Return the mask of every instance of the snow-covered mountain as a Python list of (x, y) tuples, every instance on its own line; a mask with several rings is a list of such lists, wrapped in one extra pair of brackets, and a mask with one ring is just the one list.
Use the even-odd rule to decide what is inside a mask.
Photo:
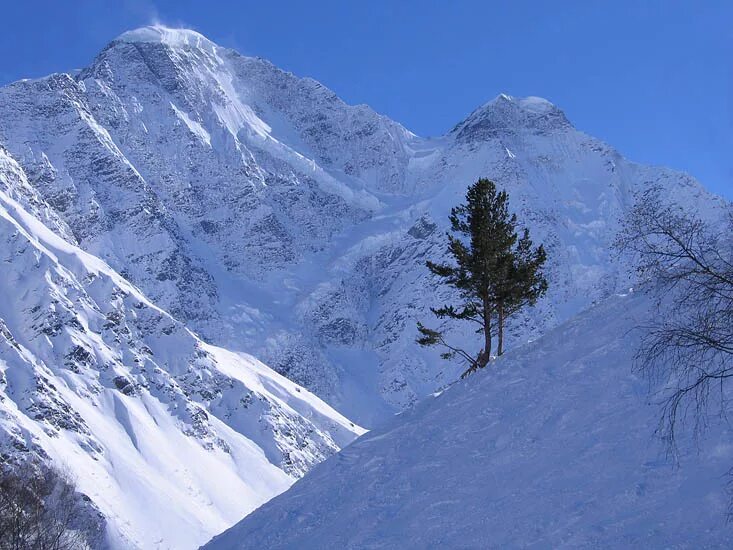
[(629, 327), (645, 321), (651, 311), (646, 294), (612, 297), (519, 350), (508, 353), (490, 368), (460, 382), (389, 421), (313, 469), (308, 475), (203, 548), (207, 550), (356, 548), (729, 548), (733, 529), (725, 520), (728, 504), (724, 476), (733, 457), (728, 424), (714, 425), (698, 447), (684, 440), (678, 467), (669, 461), (652, 435), (660, 410), (655, 402), (649, 402), (647, 381), (633, 375), (629, 367), (639, 331), (629, 333)]
[(107, 520), (109, 544), (116, 548), (194, 548), (286, 488), (307, 470), (364, 432), (316, 397), (251, 357), (206, 344), (96, 257), (89, 255), (48, 228), (53, 225), (63, 235), (65, 226), (54, 217), (50, 208), (38, 199), (20, 167), (0, 149), (0, 288), (0, 441), (3, 460), (12, 460), (28, 454), (49, 460), (70, 474)]
[(194, 31), (153, 26), (128, 32), (113, 40), (84, 70), (17, 82), (0, 89), (0, 185), (2, 212), (0, 347), (3, 449), (41, 453), (77, 472), (85, 491), (110, 521), (117, 546), (186, 548), (204, 541), (262, 503), (363, 431), (333, 409), (368, 428), (454, 381), (463, 367), (442, 362), (432, 350), (415, 349), (415, 320), (429, 318), (429, 306), (448, 296), (434, 289), (423, 262), (443, 255), (447, 214), (477, 177), (489, 177), (508, 190), (513, 207), (549, 250), (551, 288), (545, 300), (510, 326), (510, 347), (536, 337), (624, 286), (623, 267), (610, 261), (609, 244), (636, 191), (655, 184), (692, 207), (707, 209), (717, 201), (688, 175), (631, 163), (610, 147), (575, 129), (559, 109), (543, 99), (501, 96), (480, 107), (441, 138), (422, 138), (364, 105), (349, 106), (317, 81), (288, 74), (266, 61), (220, 47)]
[(460, 201), (467, 185), (480, 176), (491, 177), (508, 190), (514, 207), (550, 249), (552, 277), (550, 294), (533, 315), (516, 323), (514, 337), (520, 340), (539, 334), (616, 289), (619, 270), (609, 262), (608, 244), (635, 190), (654, 183), (683, 194), (688, 201), (707, 200), (707, 195), (692, 178), (669, 170), (635, 166), (603, 143), (574, 129), (559, 108), (539, 98), (517, 99), (503, 95), (481, 107), (441, 138), (423, 139), (366, 106), (348, 106), (320, 83), (281, 71), (268, 62), (219, 47), (194, 31), (148, 27), (125, 33), (109, 44), (85, 70), (10, 85), (0, 91), (0, 140), (29, 175), (30, 182), (63, 223), (65, 238), (103, 259), (166, 310), (213, 344), (254, 354), (285, 376), (308, 388), (357, 421), (368, 426), (454, 379), (459, 368), (440, 364), (432, 353), (414, 353), (415, 319), (427, 317), (433, 297), (423, 259), (441, 254), (448, 209)]

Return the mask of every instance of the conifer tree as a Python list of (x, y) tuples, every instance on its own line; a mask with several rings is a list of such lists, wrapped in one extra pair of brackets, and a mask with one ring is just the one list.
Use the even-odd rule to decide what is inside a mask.
[(496, 309), (498, 324), (498, 334), (497, 355), (501, 356), (503, 352), (504, 330), (505, 320), (528, 305), (534, 305), (539, 298), (546, 292), (548, 284), (542, 270), (546, 259), (546, 253), (542, 244), (535, 249), (529, 235), (529, 230), (525, 228), (509, 256), (509, 264), (504, 281), (499, 285), (496, 300)]
[(460, 301), (458, 305), (445, 305), (430, 310), (440, 319), (453, 319), (472, 322), (477, 325), (476, 333), (483, 335), (483, 349), (476, 355), (447, 342), (442, 332), (428, 328), (418, 321), (418, 344), (425, 346), (439, 345), (447, 349), (441, 356), (447, 360), (459, 355), (469, 366), (464, 375), (487, 365), (491, 357), (493, 333), (498, 334), (498, 355), (503, 354), (503, 336), (505, 319), (529, 304), (533, 304), (548, 288), (542, 270), (547, 256), (542, 246), (534, 248), (527, 229), (518, 238), (516, 214), (509, 214), (508, 197), (505, 191), (498, 191), (492, 181), (482, 178), (470, 186), (466, 194), (466, 203), (453, 208), (450, 215), (451, 230), (448, 234), (448, 251), (455, 264), (440, 264), (429, 261), (425, 264), (431, 272), (442, 279), (444, 283), (455, 288)]

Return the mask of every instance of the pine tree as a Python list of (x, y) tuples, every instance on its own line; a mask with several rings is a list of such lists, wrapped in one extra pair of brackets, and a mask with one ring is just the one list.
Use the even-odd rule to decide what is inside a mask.
[(547, 257), (543, 245), (534, 248), (527, 229), (525, 227), (510, 257), (510, 262), (505, 280), (500, 286), (496, 298), (496, 305), (498, 321), (498, 356), (503, 355), (503, 343), (505, 320), (528, 305), (534, 305), (539, 298), (546, 292), (548, 284), (542, 270)]
[[(453, 319), (472, 322), (478, 325), (476, 333), (483, 335), (483, 349), (476, 355), (449, 344), (441, 331), (428, 328), (418, 321), (418, 344), (425, 346), (440, 345), (448, 350), (441, 355), (447, 360), (459, 355), (470, 366), (463, 376), (489, 363), (492, 349), (492, 333), (498, 333), (498, 355), (503, 354), (503, 336), (505, 319), (529, 304), (533, 304), (547, 290), (547, 283), (542, 273), (542, 266), (547, 258), (543, 246), (533, 249), (528, 230), (524, 230), (521, 239), (517, 233), (517, 215), (509, 213), (508, 196), (505, 191), (497, 191), (495, 184), (487, 179), (480, 179), (466, 192), (466, 203), (453, 208), (450, 215), (451, 230), (448, 234), (448, 251), (456, 265), (426, 262), (428, 269), (458, 291), (459, 305), (445, 305), (430, 310), (440, 319)], [(498, 326), (492, 326), (496, 319)]]

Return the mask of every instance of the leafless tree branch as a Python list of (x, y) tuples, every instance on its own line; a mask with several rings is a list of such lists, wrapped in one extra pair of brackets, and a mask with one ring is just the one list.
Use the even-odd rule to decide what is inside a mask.
[(616, 243), (619, 249), (633, 258), (640, 280), (656, 294), (658, 307), (656, 320), (642, 328), (643, 334), (636, 356), (636, 367), (664, 387), (659, 432), (668, 441), (670, 453), (676, 456), (676, 431), (681, 424), (692, 422), (696, 436), (706, 427), (711, 413), (710, 405), (713, 398), (720, 407), (714, 412), (724, 417), (727, 411), (727, 382), (733, 374), (733, 209), (729, 214), (727, 227), (707, 222), (677, 206), (663, 204), (659, 189), (651, 189), (640, 196)]

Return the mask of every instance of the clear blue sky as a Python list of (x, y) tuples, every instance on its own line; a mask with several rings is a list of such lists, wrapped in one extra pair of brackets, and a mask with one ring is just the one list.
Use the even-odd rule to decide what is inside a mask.
[(101, 0), (5, 2), (0, 23), (0, 83), (85, 66), (106, 43), (125, 30), (153, 22), (194, 28), (217, 42), (246, 54), (263, 56), (286, 70), (318, 79), (350, 103), (366, 103), (423, 136), (443, 134), (477, 106), (500, 93), (543, 96), (560, 106), (577, 127), (610, 143), (630, 159), (689, 171), (711, 189), (733, 199), (733, 0), (667, 1), (622, 0), (602, 2), (587, 0), (551, 2), (520, 0), (509, 2), (469, 1), (279, 1)]

